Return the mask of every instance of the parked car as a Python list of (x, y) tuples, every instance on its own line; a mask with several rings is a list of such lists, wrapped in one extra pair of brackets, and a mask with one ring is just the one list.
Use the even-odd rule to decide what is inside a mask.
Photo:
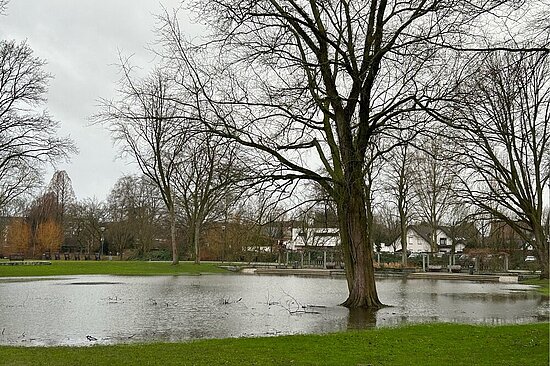
[(527, 257), (526, 255), (525, 262), (532, 262), (536, 261), (536, 257), (531, 255), (528, 255)]

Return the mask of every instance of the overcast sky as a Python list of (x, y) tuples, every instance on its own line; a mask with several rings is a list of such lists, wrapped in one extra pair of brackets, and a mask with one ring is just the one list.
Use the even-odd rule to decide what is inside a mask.
[[(154, 57), (146, 51), (146, 46), (154, 41), (155, 14), (162, 12), (161, 2), (146, 0), (102, 0), (86, 1), (64, 0), (10, 0), (5, 17), (0, 17), (0, 38), (5, 39), (26, 40), (37, 56), (47, 61), (46, 70), (55, 77), (50, 83), (47, 108), (52, 116), (61, 123), (59, 134), (64, 136), (69, 135), (75, 142), (80, 152), (69, 164), (61, 164), (57, 168), (68, 172), (78, 199), (95, 197), (104, 200), (117, 179), (124, 174), (137, 172), (136, 166), (116, 158), (117, 152), (108, 133), (99, 126), (89, 126), (89, 117), (97, 111), (97, 100), (101, 97), (111, 97), (115, 89), (115, 82), (119, 79), (116, 66), (118, 50), (127, 55), (134, 55), (131, 62), (149, 69)], [(162, 5), (169, 9), (178, 6), (179, 0), (163, 0)], [(52, 169), (45, 178), (47, 184), (53, 173)], [(182, 29), (194, 29), (191, 25), (184, 25)], [(189, 19), (184, 13), (182, 19)]]

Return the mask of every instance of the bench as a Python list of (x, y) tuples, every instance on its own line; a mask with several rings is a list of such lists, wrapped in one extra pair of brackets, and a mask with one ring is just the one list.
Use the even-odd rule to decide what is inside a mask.
[(443, 266), (439, 265), (429, 265), (428, 267), (428, 271), (431, 272), (440, 272), (442, 270)]

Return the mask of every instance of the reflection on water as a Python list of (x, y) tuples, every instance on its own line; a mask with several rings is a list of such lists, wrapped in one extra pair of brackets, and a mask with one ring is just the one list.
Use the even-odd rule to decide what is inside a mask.
[[(396, 325), (404, 322), (413, 323), (433, 321), (498, 325), (500, 324), (549, 321), (549, 308), (548, 299), (534, 292), (526, 291), (531, 287), (517, 284), (463, 282), (426, 280), (401, 280), (385, 283), (380, 291), (390, 299), (388, 303), (395, 306), (391, 308), (385, 308), (377, 312), (377, 326)], [(391, 296), (392, 290), (396, 296)]]
[[(39, 281), (0, 280), (0, 344), (41, 345), (78, 345), (143, 341), (175, 341), (187, 339), (257, 336), (304, 333), (320, 333), (422, 322), (451, 322), (497, 324), (549, 321), (548, 299), (536, 293), (525, 291), (529, 285), (422, 280), (382, 279), (377, 282), (380, 299), (389, 306), (377, 311), (349, 310), (338, 305), (347, 296), (347, 286), (344, 279), (291, 277), (206, 275), (189, 277), (181, 276), (147, 277), (80, 276), (69, 278), (50, 278)], [(87, 335), (97, 340), (89, 341)]]
[(348, 313), (347, 320), (347, 329), (351, 330), (354, 329), (363, 329), (372, 328), (376, 327), (377, 323), (377, 312), (379, 311), (366, 309), (358, 308), (360, 309), (350, 309)]

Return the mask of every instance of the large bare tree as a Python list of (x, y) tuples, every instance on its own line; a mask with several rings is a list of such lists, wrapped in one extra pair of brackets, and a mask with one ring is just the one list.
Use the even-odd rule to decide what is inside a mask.
[(455, 105), (456, 111), (452, 119), (447, 121), (452, 126), (457, 128), (459, 137), (458, 142), (460, 157), (455, 160), (467, 174), (466, 178), (462, 175), (462, 194), (470, 202), (490, 214), (493, 218), (504, 222), (517, 232), (526, 243), (531, 243), (536, 249), (540, 260), (543, 278), (549, 278), (549, 219), (543, 196), (549, 190), (550, 174), (550, 56), (547, 52), (535, 53), (511, 53), (499, 52), (485, 57), (476, 69), (473, 77), (462, 85)]
[(192, 3), (211, 33), (210, 41), (198, 53), (216, 56), (195, 60), (179, 29), (176, 18), (166, 14), (159, 36), (166, 46), (164, 54), (171, 64), (187, 71), (194, 80), (187, 90), (197, 91), (197, 114), (210, 131), (235, 141), (255, 152), (256, 160), (263, 163), (261, 173), (274, 179), (306, 179), (318, 182), (336, 203), (349, 292), (345, 306), (378, 308), (382, 306), (375, 285), (367, 206), (369, 198), (365, 181), (368, 164), (367, 154), (382, 130), (399, 122), (398, 115), (415, 109), (415, 101), (426, 99), (432, 91), (430, 86), (441, 79), (448, 54), (460, 49), (476, 27), (473, 22), (481, 14), (486, 13), (484, 26), (491, 16), (487, 8), (497, 9), (502, 2), (467, 1), (459, 0), (383, 1), (372, 0), (367, 2), (335, 1), (254, 0), (245, 2), (206, 0)]
[(61, 138), (56, 136), (56, 131), (59, 124), (49, 116), (43, 107), (46, 102), (46, 97), (48, 82), (51, 77), (44, 69), (45, 61), (33, 55), (32, 49), (24, 42), (19, 42), (2, 40), (0, 44), (0, 207), (33, 188), (40, 182), (43, 175), (43, 164), (48, 163), (54, 163), (62, 159), (66, 159), (70, 153), (76, 152), (74, 145), (68, 138)]
[(119, 95), (117, 100), (102, 100), (102, 110), (94, 119), (99, 123), (104, 123), (109, 129), (114, 140), (118, 143), (123, 154), (133, 159), (138, 165), (142, 173), (155, 184), (166, 207), (169, 215), (172, 253), (172, 263), (176, 265), (179, 261), (178, 248), (176, 238), (176, 207), (174, 187), (177, 172), (182, 161), (183, 152), (188, 138), (192, 132), (189, 128), (188, 120), (183, 117), (173, 96), (172, 79), (169, 75), (158, 68), (142, 79), (133, 75), (130, 67), (127, 62), (122, 62), (121, 67), (123, 74), (119, 87)]

